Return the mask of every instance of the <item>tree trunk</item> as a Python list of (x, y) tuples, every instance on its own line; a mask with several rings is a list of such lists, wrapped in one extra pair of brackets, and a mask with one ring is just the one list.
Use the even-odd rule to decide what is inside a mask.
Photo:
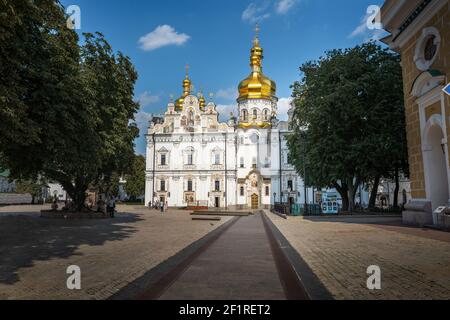
[(334, 188), (338, 191), (341, 196), (342, 200), (343, 207), (342, 208), (343, 211), (348, 211), (349, 207), (348, 188), (346, 184), (342, 182), (342, 186), (335, 182), (336, 183), (333, 183)]
[(348, 211), (351, 213), (353, 213), (355, 209), (355, 202), (356, 192), (356, 188), (353, 183), (353, 181), (351, 181), (348, 185), (348, 194), (349, 202)]
[(353, 213), (355, 210), (355, 202), (358, 189), (361, 180), (357, 177), (348, 182), (348, 187), (349, 207), (349, 212)]
[(76, 183), (74, 184), (70, 183), (66, 183), (62, 184), (63, 187), (68, 194), (72, 200), (74, 207), (77, 211), (81, 211), (85, 208), (86, 192), (88, 188), (88, 184), (81, 181), (81, 179), (77, 179)]
[(394, 202), (393, 204), (394, 208), (398, 208), (398, 198), (400, 187), (399, 170), (400, 169), (396, 168), (395, 173), (395, 183), (394, 198)]
[(371, 209), (375, 208), (377, 195), (378, 195), (378, 188), (380, 183), (381, 177), (379, 175), (375, 177), (373, 184), (373, 189), (372, 187), (369, 203), (369, 209)]
[(78, 210), (76, 211), (81, 211), (83, 210), (85, 206), (86, 194), (87, 186), (81, 185), (77, 185), (76, 187), (75, 185), (76, 193), (76, 197), (74, 200), (75, 208)]

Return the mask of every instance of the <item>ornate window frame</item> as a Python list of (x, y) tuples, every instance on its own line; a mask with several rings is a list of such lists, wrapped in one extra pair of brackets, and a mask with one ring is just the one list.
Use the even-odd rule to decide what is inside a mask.
[[(428, 71), (438, 57), (441, 44), (441, 37), (439, 31), (434, 27), (429, 27), (422, 30), (422, 33), (420, 37), (417, 41), (415, 52), (414, 61), (418, 69), (422, 71)], [(431, 60), (425, 60), (425, 47), (428, 41), (431, 36), (435, 36), (434, 43), (437, 47), (435, 54)]]
[[(163, 147), (157, 151), (157, 164), (159, 168), (165, 168), (169, 166), (170, 164), (170, 151), (168, 150), (164, 147)], [(166, 159), (165, 158), (166, 162), (163, 166), (161, 159), (162, 161), (162, 155), (165, 155)]]
[[(183, 163), (184, 167), (194, 167), (196, 162), (196, 153), (194, 148), (192, 147), (187, 147), (183, 152)], [(192, 156), (192, 163), (189, 163), (189, 156)]]
[(270, 121), (271, 117), (271, 113), (269, 109), (267, 109), (267, 108), (263, 110), (262, 116), (264, 121)]
[(247, 109), (242, 109), (241, 112), (241, 121), (244, 122), (248, 122), (249, 120), (249, 113)]

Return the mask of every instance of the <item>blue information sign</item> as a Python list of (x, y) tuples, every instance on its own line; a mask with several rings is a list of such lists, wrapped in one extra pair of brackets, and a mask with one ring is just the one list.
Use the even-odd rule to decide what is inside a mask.
[(450, 83), (442, 90), (449, 95), (450, 95)]

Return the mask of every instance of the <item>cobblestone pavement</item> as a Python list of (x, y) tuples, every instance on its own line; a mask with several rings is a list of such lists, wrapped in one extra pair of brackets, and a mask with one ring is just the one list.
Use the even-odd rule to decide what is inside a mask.
[[(383, 299), (393, 300), (402, 299), (450, 299), (450, 233), (406, 227), (391, 219), (316, 219), (290, 218), (285, 220), (275, 215), (268, 213), (270, 218), (301, 256), (324, 285), (336, 299), (368, 299), (372, 300)], [(370, 265), (378, 265), (382, 272), (382, 289), (377, 291), (368, 290), (366, 284), (368, 276), (366, 272)]]
[[(106, 299), (123, 287), (205, 235), (230, 219), (224, 217), (221, 222), (195, 221), (184, 211), (170, 211), (164, 215), (141, 207), (118, 207), (119, 211), (129, 213), (119, 215), (114, 220), (76, 220), (72, 221), (41, 219), (38, 213), (41, 207), (20, 206), (1, 208), (0, 219), (0, 299)], [(66, 270), (69, 265), (79, 265), (82, 273), (82, 291), (69, 291), (66, 286), (67, 277)]]

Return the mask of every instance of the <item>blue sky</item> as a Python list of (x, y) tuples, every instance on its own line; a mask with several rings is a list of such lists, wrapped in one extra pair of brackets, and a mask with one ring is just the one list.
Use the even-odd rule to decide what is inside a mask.
[(150, 113), (164, 113), (170, 94), (181, 95), (181, 83), (185, 74), (185, 65), (190, 64), (190, 76), (197, 91), (202, 90), (204, 94), (214, 93), (214, 100), (223, 114), (228, 115), (230, 111), (236, 110), (235, 99), (238, 83), (249, 74), (249, 53), (254, 35), (255, 23), (259, 21), (261, 28), (260, 39), (265, 52), (264, 73), (277, 82), (280, 101), (280, 118), (285, 118), (291, 93), (290, 85), (300, 77), (298, 66), (309, 60), (316, 59), (329, 49), (350, 47), (368, 40), (379, 33), (366, 28), (367, 8), (371, 5), (381, 5), (383, 0), (195, 0), (185, 1), (167, 0), (163, 1), (135, 0), (62, 0), (64, 6), (77, 5), (81, 8), (81, 32), (102, 32), (116, 51), (120, 51), (129, 56), (137, 69), (139, 77), (135, 90), (136, 99), (140, 99), (142, 107), (136, 119), (141, 129), (141, 136), (136, 142), (136, 152), (145, 154), (145, 129)]

